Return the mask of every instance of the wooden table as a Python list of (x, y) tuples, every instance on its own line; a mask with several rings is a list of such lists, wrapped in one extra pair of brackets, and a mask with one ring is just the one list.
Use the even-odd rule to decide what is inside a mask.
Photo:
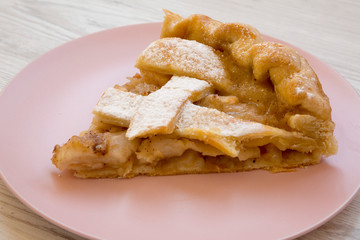
[[(48, 51), (61, 44), (91, 33), (124, 25), (162, 21), (163, 15), (161, 9), (166, 8), (185, 16), (194, 13), (202, 13), (222, 21), (243, 22), (253, 25), (263, 33), (283, 40), (299, 47), (311, 53), (330, 65), (352, 84), (360, 92), (360, 2), (355, 0), (313, 1), (302, 0), (294, 2), (277, 0), (270, 1), (250, 0), (243, 0), (238, 2), (229, 0), (215, 1), (196, 1), (192, 0), (178, 1), (171, 0), (135, 1), (121, 1), (99, 0), (86, 1), (66, 0), (49, 0), (45, 1), (17, 0), (1, 0), (0, 5), (0, 87), (1, 90), (23, 67)], [(37, 215), (17, 199), (8, 189), (2, 180), (0, 180), (0, 239), (84, 239), (52, 224)], [(360, 239), (360, 195), (358, 194), (354, 199), (343, 211), (330, 221), (319, 228), (307, 234), (299, 239)]]

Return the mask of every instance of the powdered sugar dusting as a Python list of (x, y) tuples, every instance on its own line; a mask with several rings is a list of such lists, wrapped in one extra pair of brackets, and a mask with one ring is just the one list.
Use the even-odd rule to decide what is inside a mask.
[(173, 72), (180, 72), (188, 76), (206, 80), (217, 78), (225, 78), (225, 71), (219, 58), (214, 51), (214, 49), (208, 46), (192, 40), (188, 40), (177, 38), (163, 38), (152, 43), (142, 52), (137, 61), (148, 67), (160, 69), (164, 71), (168, 71), (177, 70)]
[(309, 99), (314, 98), (316, 94), (314, 91), (316, 91), (317, 87), (316, 86), (316, 79), (313, 74), (309, 74), (308, 72), (300, 72), (293, 76), (293, 81), (298, 81), (298, 85), (294, 88), (296, 94), (305, 96)]
[(201, 129), (205, 132), (215, 133), (220, 136), (225, 137), (233, 137), (238, 138), (242, 137), (246, 135), (253, 134), (262, 133), (271, 129), (259, 123), (242, 121), (242, 120), (233, 117), (217, 110), (199, 106), (195, 105), (188, 101), (184, 106), (182, 113), (176, 125), (180, 131), (184, 129), (190, 128), (194, 128)]
[(297, 86), (295, 89), (295, 90), (297, 94), (301, 94), (305, 92), (305, 90), (301, 87)]
[(202, 91), (211, 86), (207, 82), (193, 78), (181, 77), (172, 77), (172, 79), (160, 89), (144, 97), (139, 107), (131, 120), (130, 126), (125, 135), (130, 139), (137, 137), (143, 137), (151, 134), (155, 134), (159, 133), (166, 134), (172, 133), (175, 127), (175, 120), (182, 106), (191, 95)]
[(95, 107), (93, 111), (94, 114), (99, 114), (108, 117), (108, 118), (119, 119), (122, 124), (123, 128), (129, 126), (131, 119), (135, 113), (142, 100), (142, 96), (133, 93), (127, 92), (121, 91), (123, 90), (113, 88), (109, 88), (103, 95)]
[(187, 77), (183, 76), (173, 76), (170, 81), (166, 83), (163, 87), (163, 88), (168, 89), (181, 89), (184, 91), (194, 92), (198, 92), (205, 91), (205, 89), (210, 88), (211, 84), (205, 81)]

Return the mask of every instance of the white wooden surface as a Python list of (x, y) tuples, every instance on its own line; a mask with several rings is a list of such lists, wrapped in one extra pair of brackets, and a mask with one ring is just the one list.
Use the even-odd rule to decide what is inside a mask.
[[(242, 22), (253, 25), (263, 33), (278, 38), (295, 45), (311, 53), (330, 65), (344, 77), (360, 92), (360, 1), (355, 0), (313, 1), (308, 0), (290, 1), (275, 0), (271, 1), (255, 0), (220, 0), (198, 1), (192, 0), (178, 1), (174, 0), (132, 1), (108, 0), (93, 0), (89, 1), (71, 0), (0, 0), (0, 90), (4, 87), (21, 69), (41, 55), (61, 44), (82, 36), (95, 32), (119, 26), (131, 24), (162, 21), (162, 8), (166, 8), (185, 16), (194, 13), (203, 13), (221, 21)], [(0, 179), (0, 239), (83, 239), (48, 222), (34, 213), (17, 199)], [(299, 238), (304, 240), (317, 239), (360, 239), (360, 194), (339, 214), (325, 225)]]

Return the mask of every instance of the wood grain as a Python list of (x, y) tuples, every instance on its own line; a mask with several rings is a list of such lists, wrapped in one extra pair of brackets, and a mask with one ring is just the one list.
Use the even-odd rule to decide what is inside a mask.
[[(342, 75), (360, 94), (360, 14), (360, 1), (350, 0), (327, 1), (323, 0), (313, 1), (308, 0), (292, 1), (272, 0), (274, 1), (250, 0), (237, 1), (233, 0), (186, 1), (164, 0), (142, 1), (97, 0), (87, 1), (63, 0), (1, 0), (0, 8), (0, 89), (4, 88), (7, 83), (23, 68), (29, 63), (48, 51), (64, 43), (88, 34), (115, 27), (125, 25), (149, 22), (158, 22), (162, 20), (162, 7), (172, 10), (184, 16), (194, 13), (203, 13), (221, 21), (243, 22), (253, 25), (263, 33), (283, 40), (299, 47), (311, 53), (330, 65)], [(79, 240), (83, 238), (58, 227), (39, 216), (23, 204), (9, 191), (4, 182), (0, 179), (0, 239), (74, 239)], [(328, 239), (360, 239), (360, 195), (357, 195), (351, 203), (339, 214), (330, 221), (319, 228), (299, 238), (303, 240)]]

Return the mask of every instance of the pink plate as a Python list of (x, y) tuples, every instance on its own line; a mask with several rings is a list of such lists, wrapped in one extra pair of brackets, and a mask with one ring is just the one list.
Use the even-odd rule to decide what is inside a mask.
[(309, 61), (319, 76), (325, 91), (331, 99), (333, 110), (333, 118), (336, 123), (336, 136), (339, 142), (339, 151), (337, 155), (324, 160), (321, 164), (291, 173), (272, 174), (265, 171), (258, 171), (230, 174), (215, 174), (160, 177), (138, 177), (127, 180), (118, 179), (82, 180), (60, 172), (50, 162), (54, 144), (66, 142), (69, 137), (87, 128), (90, 124), (92, 116), (91, 111), (104, 90), (118, 83), (123, 83), (137, 71), (133, 66), (138, 55), (148, 44), (159, 37), (160, 23), (154, 23), (116, 28), (87, 36), (58, 47), (27, 66), (7, 87), (0, 97), (0, 166), (2, 178), (21, 201), (40, 215), (63, 228), (88, 238), (115, 239), (274, 239), (297, 237), (323, 224), (345, 207), (358, 191), (360, 183), (360, 154), (358, 137), (360, 133), (360, 105), (359, 96), (343, 78), (328, 66), (306, 52), (298, 49)]

